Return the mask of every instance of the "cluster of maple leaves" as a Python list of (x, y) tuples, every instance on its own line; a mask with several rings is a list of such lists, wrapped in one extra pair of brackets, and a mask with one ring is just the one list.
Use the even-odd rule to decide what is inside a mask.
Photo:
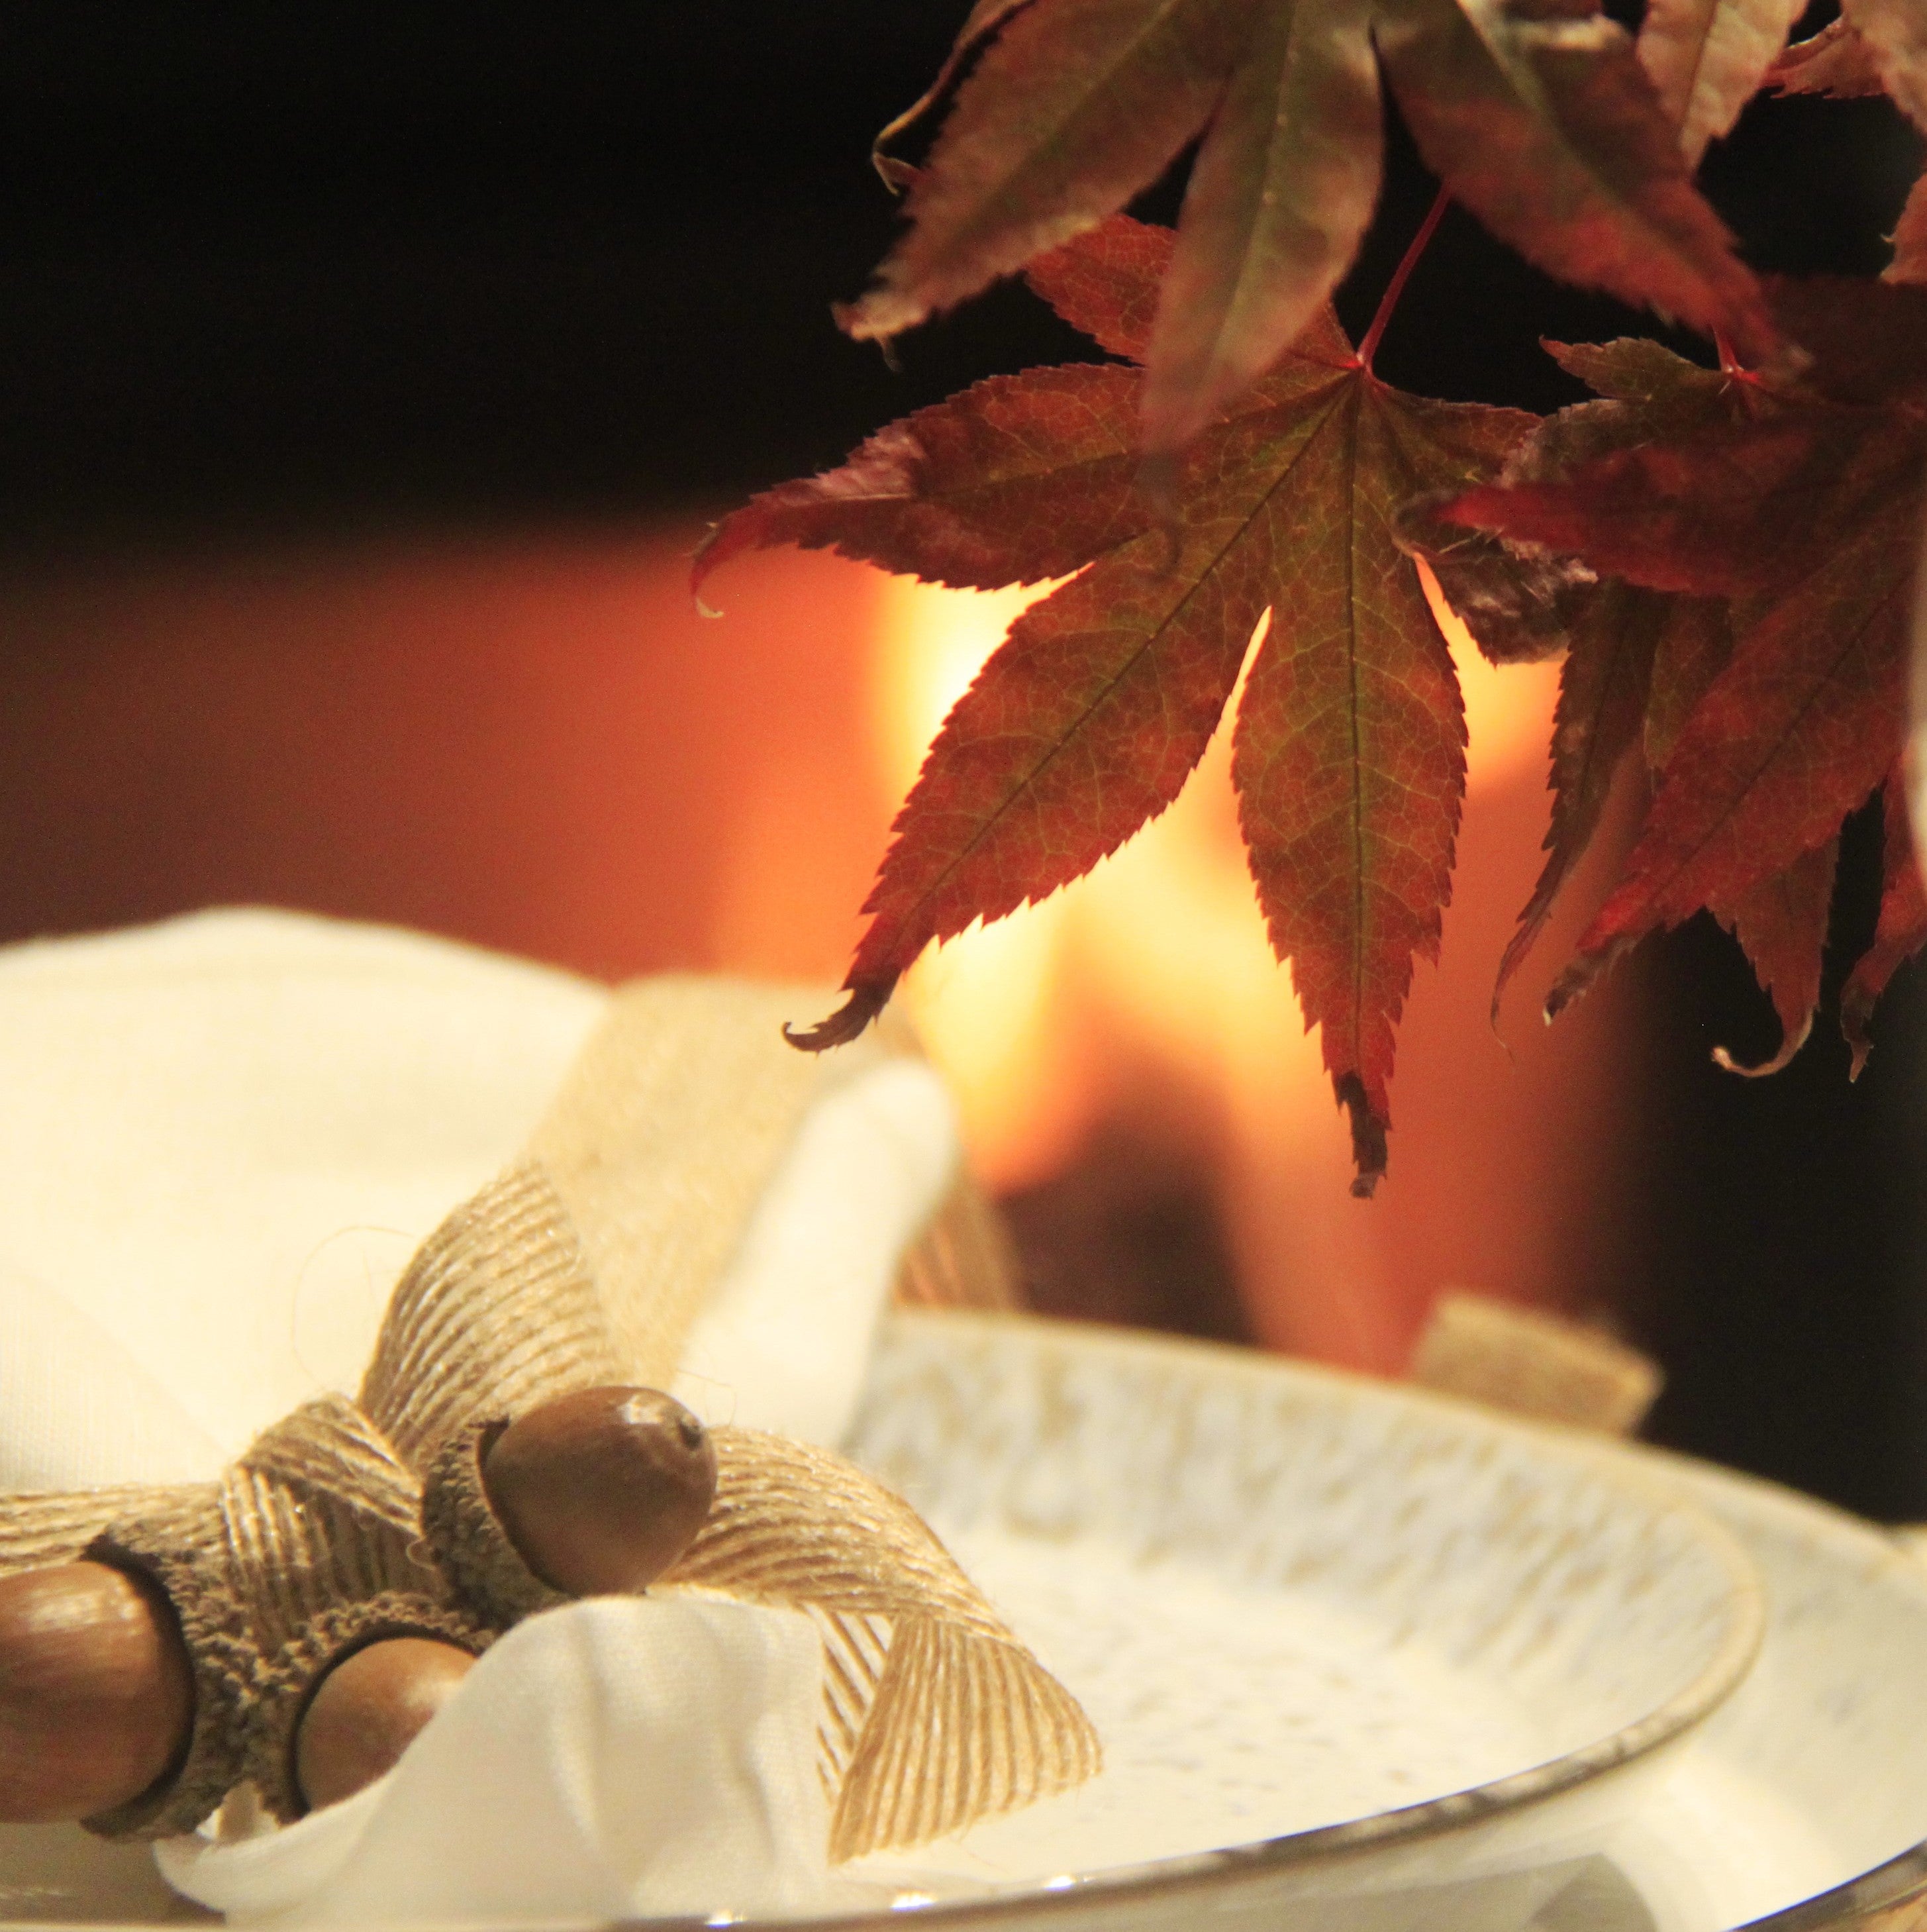
[[(883, 164), (907, 194), (908, 230), (844, 326), (886, 338), (1014, 271), (1114, 360), (993, 378), (880, 431), (835, 471), (760, 495), (712, 533), (696, 578), (756, 546), (818, 546), (952, 586), (1068, 580), (1026, 612), (945, 722), (895, 827), (839, 1012), (798, 1041), (826, 1047), (859, 1032), (923, 949), (1078, 878), (1173, 800), (1218, 727), (1257, 637), (1235, 723), (1233, 778), (1260, 907), (1350, 1120), (1359, 1193), (1384, 1172), (1396, 1028), (1418, 956), (1436, 956), (1464, 784), (1464, 706), (1415, 560), (1422, 557), (1488, 657), (1503, 663), (1563, 653), (1545, 867), (1499, 970), (1503, 990), (1596, 829), (1622, 762), (1642, 761), (1651, 800), (1631, 856), (1551, 995), (1549, 1016), (1641, 937), (1707, 908), (1735, 932), (1782, 1024), (1782, 1066), (1812, 1027), (1842, 819), (1884, 789), (1887, 839), (1878, 934), (1843, 988), (1841, 1019), (1860, 1068), (1875, 1000), (1927, 931), (1900, 779), (1908, 639), (1927, 466), (1927, 187), (1913, 191), (1884, 280), (1765, 281), (1750, 272), (1692, 180), (1699, 156), (1758, 90), (1887, 94), (1927, 126), (1927, 0), (1857, 0), (1815, 39), (1785, 46), (1802, 0), (1652, 0), (1637, 38), (1581, 0), (978, 0), (937, 85), (882, 140), (948, 109), (922, 167)], [(1719, 344), (1716, 370), (1640, 339), (1549, 349), (1598, 398), (1548, 418), (1404, 394), (1371, 373), (1380, 320), (1356, 349), (1329, 308), (1376, 203), (1386, 86), (1448, 195), (1548, 271), (1692, 323)], [(1198, 140), (1175, 232), (1116, 212)]]

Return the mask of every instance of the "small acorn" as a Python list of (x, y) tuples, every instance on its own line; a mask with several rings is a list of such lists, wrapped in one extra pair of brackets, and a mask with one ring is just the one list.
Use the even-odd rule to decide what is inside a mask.
[(160, 1781), (186, 1754), (195, 1711), (193, 1670), (178, 1622), (163, 1592), (145, 1580), (97, 1561), (78, 1562), (0, 1577), (0, 1822), (49, 1822), (85, 1818), (130, 1802)]
[(356, 1648), (328, 1670), (309, 1699), (296, 1730), (293, 1750), (294, 1776), (301, 1797), (310, 1810), (346, 1799), (394, 1768), (406, 1750), (463, 1681), (475, 1659), (457, 1645), (424, 1637), (399, 1636)]
[(536, 1408), (510, 1424), (488, 1448), (482, 1460), (483, 1484), (502, 1527), (529, 1568), (552, 1588), (574, 1595), (640, 1593), (685, 1551), (708, 1515), (718, 1478), (715, 1447), (702, 1423), (682, 1405), (659, 1390), (605, 1387), (572, 1394)]

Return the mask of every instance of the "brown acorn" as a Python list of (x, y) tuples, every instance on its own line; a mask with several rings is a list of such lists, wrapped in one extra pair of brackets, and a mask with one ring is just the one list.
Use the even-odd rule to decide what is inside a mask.
[(457, 1646), (424, 1637), (402, 1636), (380, 1640), (352, 1651), (323, 1676), (301, 1714), (294, 1742), (294, 1768), (300, 1796), (310, 1810), (340, 1802), (385, 1774), (459, 1686), (475, 1662), (472, 1654)]
[(708, 1514), (718, 1480), (715, 1448), (701, 1422), (682, 1405), (658, 1390), (605, 1387), (572, 1394), (536, 1408), (511, 1424), (486, 1450), (482, 1475), (490, 1502), (506, 1534), (530, 1570), (552, 1588), (575, 1595), (639, 1593), (666, 1571), (689, 1546)]
[(186, 1754), (195, 1706), (192, 1668), (177, 1620), (163, 1594), (148, 1582), (101, 1562), (83, 1561), (0, 1577), (0, 1822), (44, 1822), (81, 1819), (125, 1804), (159, 1783)]

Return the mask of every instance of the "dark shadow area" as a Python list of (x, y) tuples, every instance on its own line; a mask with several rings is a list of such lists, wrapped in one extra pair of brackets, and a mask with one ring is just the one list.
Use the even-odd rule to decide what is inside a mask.
[[(0, 21), (0, 542), (19, 550), (300, 526), (603, 513), (732, 499), (748, 488), (826, 465), (884, 421), (987, 373), (1093, 352), (1019, 288), (1006, 286), (902, 340), (900, 374), (834, 328), (829, 305), (859, 292), (894, 232), (895, 206), (866, 161), (869, 138), (935, 71), (958, 10), (853, 0), (720, 0), (717, 5), (193, 10), (25, 4)], [(1707, 170), (1712, 188), (1765, 267), (1868, 268), (1905, 190), (1913, 140), (1881, 103), (1760, 104)], [(1547, 408), (1578, 393), (1536, 346), (1542, 334), (1584, 340), (1647, 326), (1617, 304), (1554, 286), (1455, 212), (1414, 278), (1380, 360), (1387, 379), (1437, 394)], [(1340, 304), (1356, 331), (1427, 207), (1432, 186), (1395, 126), (1381, 215)], [(1169, 217), (1178, 196), (1169, 186), (1146, 204)]]
[(1071, 1167), (1041, 1184), (1002, 1197), (1000, 1202), (1017, 1246), (1029, 1306), (1059, 1318), (1104, 1321), (1241, 1343), (1254, 1340), (1252, 1325), (1239, 1299), (1235, 1273), (1215, 1206), (1209, 1178), (1173, 1162), (1168, 1154), (1116, 1124), (1092, 1134)]
[(1913, 1521), (1927, 1511), (1927, 986), (1917, 965), (1902, 968), (1875, 1017), (1875, 1050), (1857, 1083), (1836, 1022), (1840, 982), (1872, 934), (1878, 891), (1879, 816), (1870, 809), (1848, 822), (1820, 1013), (1807, 1046), (1780, 1074), (1753, 1081), (1722, 1071), (1711, 1055), (1722, 1044), (1746, 1062), (1771, 1055), (1779, 1028), (1734, 942), (1704, 915), (1652, 949), (1653, 1030), (1647, 1040), (1639, 1166), (1648, 1261), (1633, 1323), (1638, 1339), (1665, 1364), (1669, 1382), (1647, 1427), (1654, 1439), (1810, 1490), (1878, 1518)]

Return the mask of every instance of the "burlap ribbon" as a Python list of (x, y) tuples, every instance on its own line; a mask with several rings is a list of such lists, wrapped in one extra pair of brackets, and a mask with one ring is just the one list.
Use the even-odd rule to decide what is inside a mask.
[[(905, 1041), (888, 1033), (835, 1055), (809, 1058), (773, 1048), (780, 1020), (801, 1008), (796, 990), (664, 978), (622, 990), (517, 1162), (448, 1217), (417, 1252), (394, 1292), (356, 1402), (333, 1396), (307, 1405), (261, 1436), (217, 1486), (15, 1497), (0, 1501), (0, 1571), (60, 1562), (85, 1550), (154, 1568), (157, 1526), (173, 1558), (162, 1578), (193, 1640), (215, 1634), (188, 1759), (164, 1789), (93, 1826), (115, 1835), (156, 1836), (199, 1822), (236, 1776), (247, 1702), (294, 1708), (286, 1679), (352, 1606), (407, 1598), (499, 1624), (548, 1600), (493, 1525), (472, 1455), (470, 1494), (442, 1501), (464, 1433), (587, 1386), (669, 1382), (689, 1331), (806, 1107)], [(1080, 1780), (1098, 1767), (1098, 1743), (1083, 1711), (1007, 1629), (913, 1510), (859, 1469), (829, 1452), (749, 1430), (716, 1430), (720, 1487), (709, 1523), (660, 1588), (697, 1588), (809, 1612), (825, 1640), (823, 1768), (832, 1798), (832, 1857), (917, 1843)], [(955, 1196), (907, 1262), (898, 1291), (919, 1301), (1014, 1299), (993, 1220), (967, 1191)]]

